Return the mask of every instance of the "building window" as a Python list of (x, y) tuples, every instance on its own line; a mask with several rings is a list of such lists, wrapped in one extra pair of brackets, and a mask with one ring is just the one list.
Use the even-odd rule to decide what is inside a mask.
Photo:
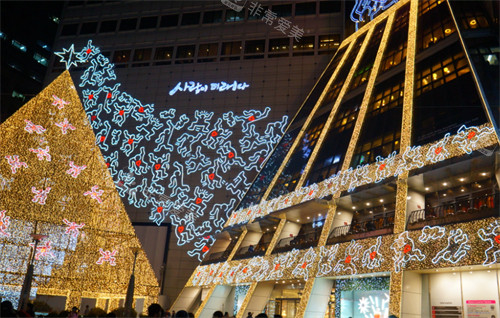
[(134, 52), (133, 62), (134, 61), (146, 61), (150, 60), (151, 56), (152, 50), (151, 48), (148, 48), (144, 49), (136, 49)]
[(10, 95), (14, 98), (17, 98), (22, 100), (24, 101), (26, 97), (25, 96), (25, 95), (14, 90), (13, 92), (12, 90), (12, 95)]
[(377, 85), (371, 99), (358, 143), (354, 153), (351, 165), (353, 167), (363, 164), (371, 163), (376, 161), (377, 156), (386, 157), (390, 155), (393, 151), (398, 151), (399, 147), (403, 101), (404, 82), (402, 77), (398, 76), (396, 79)]
[(283, 5), (273, 5), (272, 7), (272, 11), (276, 13), (278, 17), (288, 17), (292, 15), (292, 4), (285, 4)]
[(180, 59), (180, 61), (176, 60), (176, 64), (191, 63), (193, 63), (194, 59), (195, 47), (195, 45), (188, 45), (186, 46), (180, 46), (177, 48), (176, 59)]
[(86, 22), (88, 23), (83, 23), (81, 27), (80, 32), (81, 35), (86, 34), (91, 34), (96, 33), (97, 29), (97, 22)]
[(19, 42), (15, 40), (13, 40), (12, 39), (11, 44), (18, 49), (23, 52), (26, 52), (27, 50), (26, 46)]
[(171, 64), (171, 60), (173, 56), (173, 47), (158, 47), (160, 48), (156, 48), (155, 53), (154, 59), (156, 60), (160, 60), (162, 62), (157, 62), (153, 64), (157, 65), (167, 65)]
[(33, 58), (39, 63), (44, 66), (47, 66), (48, 64), (48, 62), (46, 58), (38, 53), (34, 53)]
[(418, 24), (419, 26), (417, 34), (417, 51), (420, 52), (425, 49), (436, 44), (438, 42), (454, 33), (456, 29), (447, 5), (446, 2), (443, 2), (432, 10), (421, 16), (419, 18)]
[(320, 4), (320, 8), (319, 13), (321, 14), (336, 13), (340, 12), (341, 8), (341, 1), (321, 1)]
[[(226, 42), (222, 43), (221, 56), (231, 56), (229, 57), (221, 57), (221, 61), (232, 60), (236, 60), (240, 59), (240, 55), (242, 50), (242, 42), (240, 41), (235, 41), (233, 42)], [(232, 56), (229, 55), (234, 55)]]
[(119, 51), (115, 51), (113, 57), (113, 63), (126, 63), (128, 62), (130, 58), (131, 50), (117, 50)]
[(198, 12), (194, 13), (185, 13), (182, 15), (181, 24), (182, 25), (184, 26), (189, 25), (194, 25), (199, 24), (200, 20), (200, 13)]
[(61, 36), (76, 35), (77, 33), (78, 28), (78, 24), (67, 24), (62, 26)]
[(295, 6), (295, 16), (310, 15), (316, 14), (316, 2), (307, 2), (305, 3), (297, 3)]
[(120, 21), (120, 25), (119, 30), (122, 31), (126, 31), (135, 30), (136, 28), (137, 22), (137, 18), (132, 18), (130, 19), (123, 19)]
[(151, 17), (143, 17), (140, 19), (139, 28), (140, 29), (147, 29), (156, 28), (158, 18), (157, 16), (153, 16)]
[(203, 19), (203, 23), (205, 24), (214, 23), (218, 23), (222, 22), (222, 10), (218, 10), (220, 11), (212, 11), (204, 12)]
[(278, 53), (287, 52), (288, 54), (290, 43), (290, 38), (281, 38), (279, 39), (270, 39), (269, 42), (269, 53)]
[[(217, 56), (218, 52), (218, 43), (212, 43), (210, 44), (202, 44), (199, 46), (198, 55), (198, 62), (211, 62), (216, 60), (215, 56)], [(205, 57), (213, 57), (211, 58), (203, 58)]]
[(383, 58), (381, 62), (380, 74), (402, 63), (406, 58), (407, 41), (408, 29), (408, 22), (407, 18), (409, 13), (409, 4), (403, 7), (396, 12), (396, 15), (386, 49)]
[(245, 54), (261, 53), (263, 54), (264, 53), (265, 45), (265, 40), (253, 40), (251, 41), (246, 41), (245, 44)]
[(293, 48), (293, 56), (313, 55), (314, 54), (315, 42), (315, 37), (313, 36), (307, 36), (309, 37), (304, 37), (298, 42), (294, 43)]
[(161, 17), (160, 23), (160, 27), (173, 27), (178, 25), (179, 15), (175, 14), (171, 15), (166, 15)]
[(340, 45), (340, 35), (338, 34), (330, 34), (328, 35), (320, 35), (319, 38), (319, 54), (330, 54), (336, 51)]
[(226, 10), (226, 14), (225, 19), (226, 22), (234, 22), (243, 21), (245, 17), (245, 13), (243, 9), (239, 12), (232, 10)]
[(462, 25), (463, 29), (467, 30), (472, 29), (476, 29), (489, 28), (490, 24), (487, 16), (492, 10), (494, 13), (494, 10), (488, 9), (485, 5), (486, 2), (481, 1), (473, 2), (467, 2), (462, 2), (453, 3), (452, 7), (457, 14), (455, 16), (457, 17), (458, 23)]
[(470, 70), (465, 56), (463, 52), (460, 52), (439, 61), (432, 65), (428, 65), (420, 68), (419, 69), (415, 76), (415, 89), (416, 97), (424, 93), (440, 86), (470, 72)]
[[(39, 46), (49, 52), (51, 52), (51, 47), (47, 44), (42, 41), (38, 40), (36, 41)], [(1, 34), (0, 37), (1, 39)]]
[(102, 33), (111, 32), (115, 32), (117, 25), (117, 21), (115, 20), (111, 20), (107, 21), (102, 21), (100, 27), (99, 32)]

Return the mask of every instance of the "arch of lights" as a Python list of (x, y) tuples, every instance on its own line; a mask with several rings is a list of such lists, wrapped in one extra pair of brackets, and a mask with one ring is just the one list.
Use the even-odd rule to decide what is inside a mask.
[[(274, 122), (269, 122), (270, 107), (259, 110), (244, 110), (240, 114), (229, 110), (216, 119), (213, 112), (196, 111), (192, 119), (185, 114), (177, 115), (174, 107), (157, 113), (153, 104), (146, 104), (121, 90), (112, 64), (89, 39), (86, 46), (76, 52), (73, 45), (56, 54), (68, 69), (73, 66), (85, 67), (78, 84), (81, 88), (83, 105), (96, 136), (96, 144), (100, 147), (121, 197), (134, 207), (150, 209), (149, 219), (159, 225), (168, 218), (174, 227), (178, 245), (190, 244), (192, 248), (188, 254), (201, 260), (214, 242), (213, 234), (220, 230), (250, 184), (249, 174), (258, 172), (283, 134), (288, 120), (287, 115)], [(86, 194), (99, 201), (99, 190), (94, 188)], [(64, 132), (73, 127), (64, 121), (57, 124)], [(41, 148), (32, 150), (42, 159), (46, 152)], [(55, 97), (53, 106), (64, 107), (64, 102)], [(231, 199), (217, 199), (216, 194), (222, 192)], [(194, 184), (185, 180), (194, 176), (198, 183)], [(239, 91), (249, 86), (245, 83), (236, 87)], [(79, 167), (72, 167), (76, 173)], [(267, 122), (264, 127), (260, 122)]]

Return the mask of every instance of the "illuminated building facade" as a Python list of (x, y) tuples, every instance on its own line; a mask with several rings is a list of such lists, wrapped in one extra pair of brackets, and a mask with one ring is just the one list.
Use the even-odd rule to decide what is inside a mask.
[(343, 41), (321, 77), (306, 99), (277, 148), (257, 177), (201, 265), (196, 269), (172, 308), (195, 311), (197, 317), (210, 317), (215, 310), (233, 312), (238, 317), (246, 317), (248, 312), (278, 314), (284, 317), (432, 317), (474, 315), (499, 316), (500, 235), (499, 194), (499, 67), (498, 2), (492, 1), (405, 0), (397, 2), (369, 22), (360, 22), (358, 31)]
[[(268, 111), (265, 121), (254, 120), (257, 128), (264, 130), (267, 123), (280, 121), (284, 117), (293, 115), (346, 35), (343, 2), (311, 0), (297, 1), (258, 1), (260, 7), (253, 9), (251, 1), (246, 1), (244, 9), (238, 12), (226, 1), (90, 1), (69, 1), (65, 7), (54, 48), (60, 52), (74, 45), (76, 52), (87, 46), (89, 39), (112, 64), (117, 82), (121, 83), (120, 92), (126, 92), (145, 105), (153, 105), (157, 120), (161, 111), (176, 110), (176, 116), (184, 114), (193, 120), (202, 111), (213, 112), (213, 121), (231, 111), (239, 115), (244, 110)], [(178, 222), (171, 222), (170, 218), (150, 218), (160, 206), (141, 206), (137, 203), (146, 191), (138, 191), (137, 200), (122, 195), (125, 206), (161, 283), (161, 303), (169, 306), (181, 290), (206, 249), (205, 244), (195, 247), (194, 243), (206, 243), (207, 232), (185, 243), (188, 227)], [(97, 111), (88, 96), (95, 95), (98, 104), (106, 95), (101, 91), (101, 95), (84, 93), (88, 88), (97, 91), (101, 84), (92, 86), (88, 77), (84, 88), (79, 85), (89, 65), (74, 65), (70, 71), (91, 120)], [(194, 206), (199, 202), (207, 203), (208, 208), (200, 220), (215, 222), (207, 217), (214, 203), (235, 204), (223, 212), (232, 211), (237, 203), (237, 195), (221, 192), (222, 196), (207, 200), (190, 197)], [(47, 82), (66, 68), (58, 55), (50, 60), (50, 73)], [(145, 146), (147, 152), (159, 157), (173, 151), (163, 148), (154, 149), (156, 145), (152, 140)], [(242, 193), (258, 171), (247, 172), (247, 185), (240, 184), (229, 188)], [(215, 83), (238, 83), (242, 89), (211, 89)], [(129, 133), (138, 126), (128, 120), (119, 129)], [(200, 185), (200, 179), (186, 178), (184, 182), (194, 188)], [(113, 157), (116, 148), (101, 149), (106, 159)], [(191, 81), (201, 84), (201, 88), (189, 90), (184, 84)], [(119, 156), (127, 164), (140, 152)], [(293, 28), (305, 31), (299, 39), (295, 39), (291, 32)], [(151, 159), (146, 154), (145, 159), (133, 159), (132, 165), (135, 170), (139, 161), (145, 163)], [(113, 175), (120, 194), (125, 193), (120, 185), (123, 179)], [(141, 185), (139, 173), (133, 172), (135, 187)], [(236, 174), (231, 174), (227, 180), (243, 180)], [(227, 217), (224, 213), (218, 220), (221, 227)], [(112, 122), (114, 114), (101, 119)], [(98, 135), (104, 127), (94, 128), (94, 132)], [(187, 256), (186, 252), (195, 250), (194, 257)], [(280, 24), (281, 19), (289, 20), (289, 25)], [(106, 86), (114, 87), (114, 83), (106, 82)], [(164, 208), (162, 213), (175, 210)], [(267, 10), (276, 14), (266, 16)], [(118, 173), (111, 164), (110, 171)], [(210, 180), (212, 173), (205, 173)], [(239, 138), (235, 133), (232, 140)], [(142, 143), (148, 143), (144, 137)], [(217, 154), (213, 151), (207, 155)]]

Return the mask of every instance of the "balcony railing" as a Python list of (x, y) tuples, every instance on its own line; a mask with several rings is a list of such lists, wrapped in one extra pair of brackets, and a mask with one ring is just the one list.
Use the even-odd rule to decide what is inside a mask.
[(280, 240), (273, 251), (273, 253), (277, 253), (284, 252), (294, 249), (301, 249), (308, 248), (312, 246), (316, 246), (320, 236), (322, 228), (318, 228), (318, 229), (312, 232), (307, 233), (303, 234), (297, 236), (284, 238)]
[(328, 245), (352, 240), (353, 239), (358, 239), (388, 234), (393, 233), (394, 215), (394, 211), (385, 212), (385, 216), (377, 218), (374, 220), (367, 220), (362, 222), (358, 222), (354, 220), (351, 224), (337, 227), (333, 229), (327, 242)]
[(470, 197), (470, 198), (458, 200), (446, 204), (413, 211), (410, 214), (407, 227), (409, 229), (417, 229), (422, 228), (426, 225), (430, 226), (464, 222), (490, 217), (495, 216), (500, 216), (500, 212), (499, 208), (500, 204), (499, 199), (500, 197), (498, 192), (493, 194), (483, 194)]
[(226, 260), (230, 253), (232, 249), (232, 247), (228, 247), (225, 251), (211, 253), (207, 258), (208, 259), (204, 259), (201, 264), (204, 265), (220, 262)]
[(242, 247), (238, 250), (233, 258), (234, 260), (241, 259), (249, 258), (251, 257), (264, 255), (269, 245), (269, 241), (265, 243), (260, 243), (255, 246), (254, 245), (250, 245)]

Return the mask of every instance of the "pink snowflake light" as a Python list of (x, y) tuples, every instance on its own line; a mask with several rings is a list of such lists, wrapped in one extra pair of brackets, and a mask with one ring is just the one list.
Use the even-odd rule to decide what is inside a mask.
[(67, 102), (60, 98), (55, 95), (52, 95), (52, 96), (54, 99), (53, 103), (51, 104), (58, 107), (58, 109), (60, 109), (64, 108), (64, 106), (69, 104), (71, 103)]
[(65, 172), (69, 174), (74, 178), (77, 178), (80, 173), (88, 166), (84, 165), (80, 166), (75, 165), (73, 161), (69, 161), (69, 166), (72, 167)]
[(68, 226), (66, 229), (65, 234), (70, 234), (74, 237), (77, 237), (79, 233), (79, 229), (83, 228), (85, 225), (85, 223), (78, 224), (75, 222), (71, 222), (66, 219), (63, 219), (63, 222)]
[(47, 161), (51, 161), (51, 156), (49, 153), (50, 149), (49, 146), (44, 147), (46, 148), (39, 148), (35, 149), (33, 148), (29, 148), (29, 152), (30, 151), (36, 154), (37, 154), (37, 158), (40, 160), (44, 160), (45, 157)]
[[(50, 240), (47, 240), (44, 245), (36, 247), (35, 258), (36, 260), (40, 260), (41, 257), (44, 257), (51, 256), (52, 258), (55, 257), (51, 250), (52, 249)], [(35, 246), (35, 244), (33, 243), (29, 243), (29, 247), (30, 246), (34, 248)]]
[(10, 222), (9, 219), (11, 219), (7, 216), (5, 216), (5, 214), (6, 210), (2, 210), (1, 212), (0, 210), (0, 236), (3, 236), (8, 237), (12, 234), (6, 232)]
[(36, 134), (41, 134), (45, 132), (47, 130), (40, 125), (36, 125), (30, 121), (26, 119), (25, 118), (26, 125), (24, 129), (31, 134), (34, 132), (38, 133)]
[(104, 263), (102, 262), (110, 262), (108, 263), (112, 266), (115, 266), (116, 264), (116, 260), (114, 256), (116, 255), (117, 251), (117, 250), (110, 251), (108, 250), (104, 251), (101, 247), (99, 250), (99, 251), (102, 256), (100, 257), (96, 263), (96, 264), (101, 265)]
[(36, 194), (32, 200), (32, 202), (38, 203), (42, 205), (44, 205), (48, 195), (51, 189), (51, 187), (47, 187), (45, 190), (41, 189), (39, 190), (34, 187), (32, 187), (32, 193)]
[(72, 125), (69, 123), (67, 118), (63, 118), (65, 119), (63, 121), (59, 123), (55, 123), (55, 125), (61, 128), (62, 132), (62, 134), (67, 134), (68, 129), (73, 130), (77, 129)]
[(91, 198), (95, 199), (100, 203), (102, 203), (102, 201), (101, 197), (104, 192), (103, 190), (98, 190), (98, 186), (96, 185), (92, 187), (91, 190), (84, 193), (85, 196), (90, 195)]
[(15, 155), (11, 156), (5, 156), (9, 165), (11, 166), (11, 170), (14, 175), (17, 171), (17, 169), (21, 167), (28, 168), (28, 166), (26, 162), (21, 162), (18, 155)]

